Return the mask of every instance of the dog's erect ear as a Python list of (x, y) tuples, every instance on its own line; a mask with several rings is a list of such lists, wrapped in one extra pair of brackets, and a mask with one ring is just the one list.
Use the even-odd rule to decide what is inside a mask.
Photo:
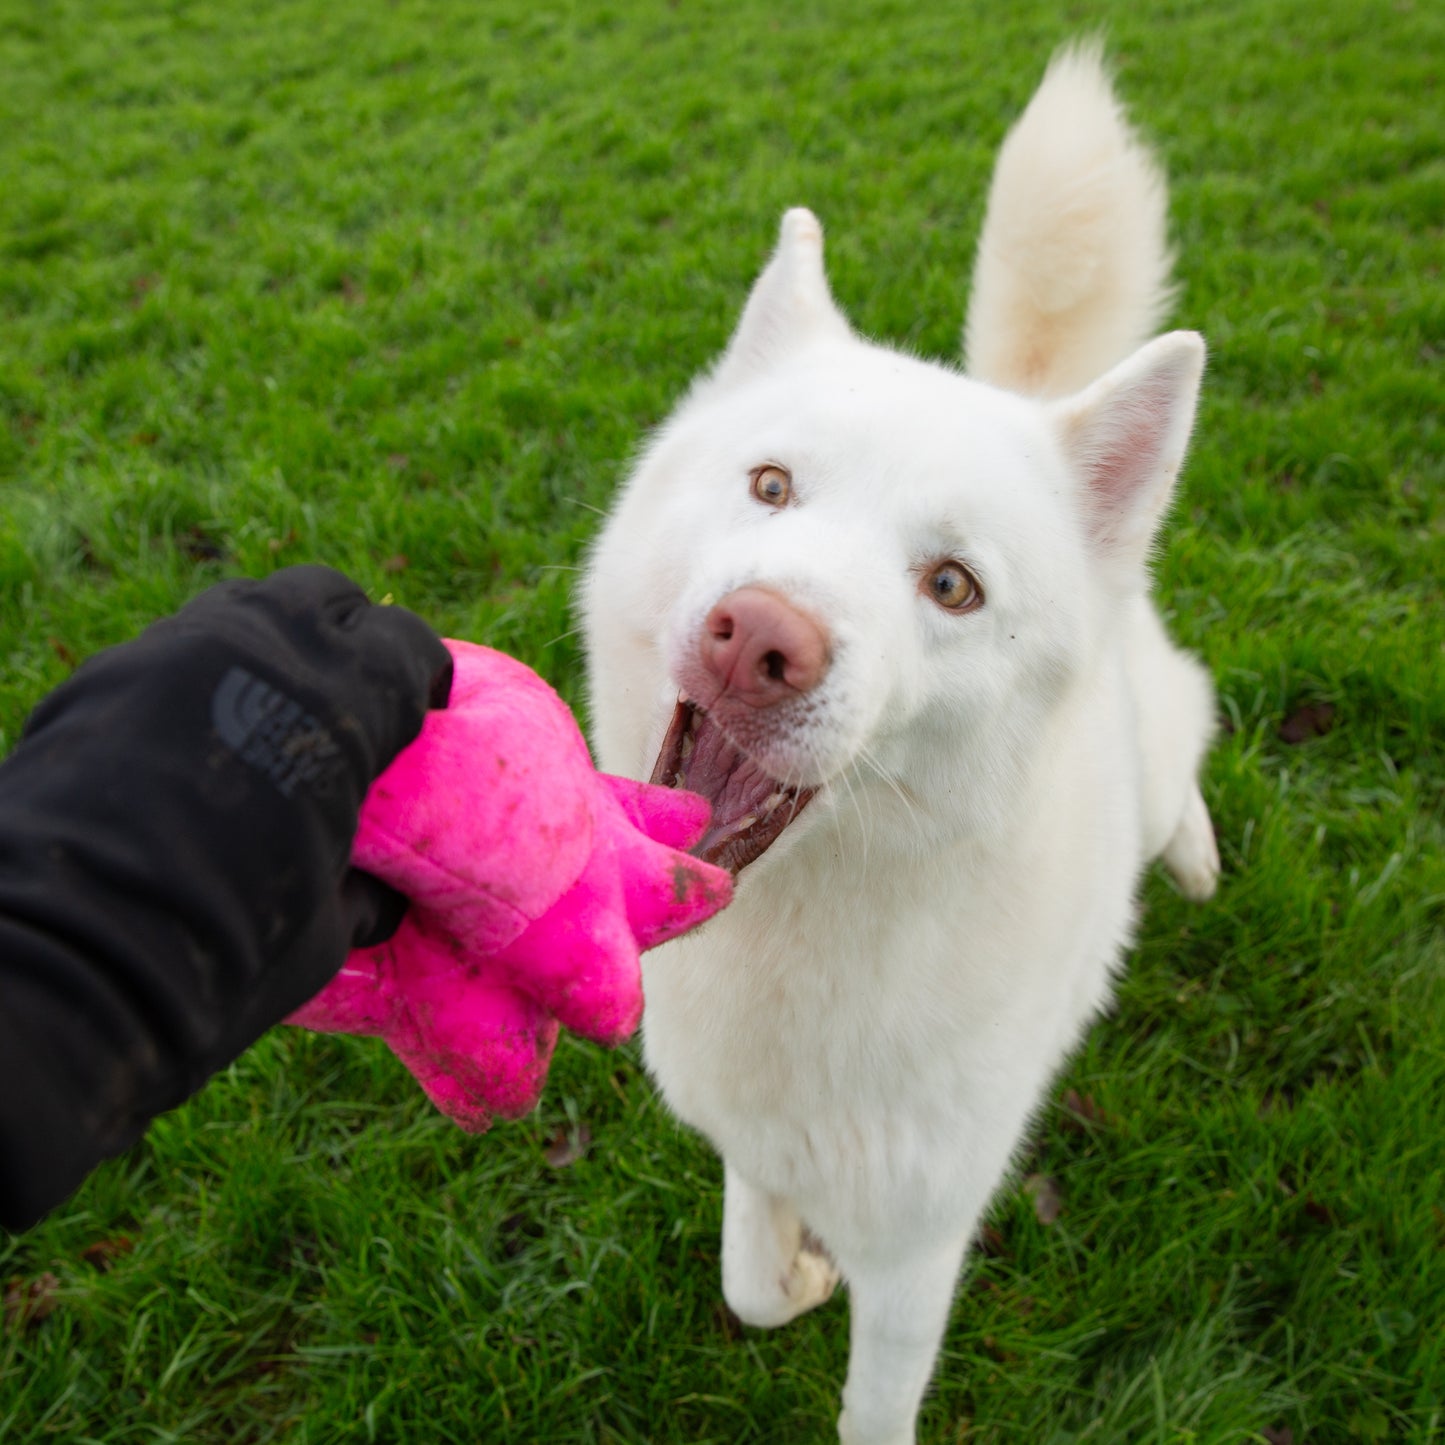
[(1205, 358), (1205, 345), (1198, 333), (1179, 331), (1156, 338), (1075, 396), (1051, 405), (1054, 422), (1066, 455), (1083, 484), (1083, 499), (1091, 537), (1098, 554), (1131, 574), (1146, 561), (1153, 538), (1168, 506), (1190, 437)]
[(782, 220), (779, 243), (769, 263), (755, 283), (735, 333), (712, 377), (724, 386), (759, 373), (802, 344), (830, 334), (842, 339), (852, 335), (847, 323), (832, 298), (823, 268), (823, 235), (819, 220), (805, 208), (787, 210)]

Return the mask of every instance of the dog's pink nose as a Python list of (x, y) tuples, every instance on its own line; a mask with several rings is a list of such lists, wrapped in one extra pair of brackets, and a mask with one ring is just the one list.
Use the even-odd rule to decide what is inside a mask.
[(708, 614), (700, 649), (702, 663), (725, 691), (754, 707), (771, 706), (816, 688), (826, 673), (829, 660), (827, 636), (818, 622), (769, 589), (748, 586), (728, 594)]

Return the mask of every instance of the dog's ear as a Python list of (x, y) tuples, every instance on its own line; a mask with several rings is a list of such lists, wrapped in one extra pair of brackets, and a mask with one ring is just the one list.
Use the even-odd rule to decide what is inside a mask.
[(808, 209), (794, 208), (784, 213), (778, 247), (754, 285), (737, 328), (712, 377), (724, 386), (761, 372), (800, 345), (829, 334), (844, 339), (852, 334), (830, 293), (823, 266), (823, 233), (818, 219)]
[(1055, 426), (1067, 457), (1082, 482), (1085, 513), (1094, 547), (1105, 560), (1133, 576), (1145, 562), (1157, 530), (1169, 504), (1190, 436), (1205, 359), (1205, 345), (1198, 333), (1179, 331), (1156, 338), (1075, 396), (1051, 405)]

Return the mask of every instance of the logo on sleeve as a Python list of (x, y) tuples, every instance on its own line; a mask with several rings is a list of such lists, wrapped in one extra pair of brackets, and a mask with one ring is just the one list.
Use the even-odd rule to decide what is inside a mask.
[(266, 775), (283, 795), (291, 797), (299, 783), (322, 789), (343, 764), (338, 747), (328, 730), (298, 702), (239, 666), (232, 666), (220, 681), (211, 700), (211, 719), (218, 735), (247, 765)]

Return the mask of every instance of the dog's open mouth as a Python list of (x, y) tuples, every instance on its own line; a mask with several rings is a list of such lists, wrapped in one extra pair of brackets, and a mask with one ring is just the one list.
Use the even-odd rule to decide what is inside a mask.
[(816, 789), (785, 784), (769, 774), (729, 738), (701, 707), (681, 697), (667, 731), (650, 781), (661, 786), (686, 788), (709, 799), (714, 815), (708, 831), (692, 851), (704, 861), (726, 868), (734, 877), (769, 848), (812, 798)]

